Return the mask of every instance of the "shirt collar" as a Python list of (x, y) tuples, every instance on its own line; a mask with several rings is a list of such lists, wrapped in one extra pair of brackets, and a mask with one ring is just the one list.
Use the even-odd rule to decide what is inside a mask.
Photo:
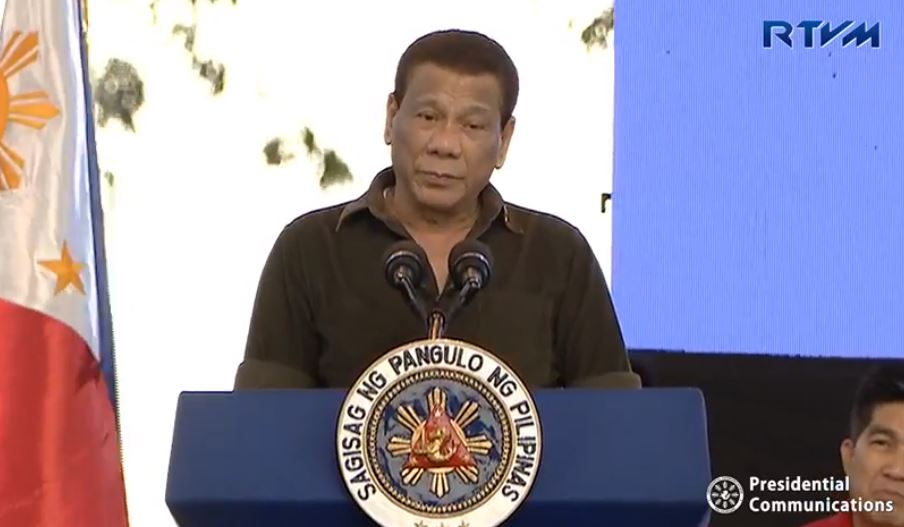
[[(385, 223), (394, 230), (404, 234), (404, 228), (387, 212), (384, 191), (395, 183), (395, 174), (390, 166), (377, 174), (364, 194), (344, 207), (337, 222), (335, 229), (337, 233), (349, 217), (366, 210)], [(492, 184), (488, 184), (479, 195), (480, 209), (479, 217), (472, 231), (477, 237), (486, 232), (492, 223), (501, 216), (503, 224), (511, 231), (518, 234), (524, 234), (521, 214), (506, 204), (497, 189)]]

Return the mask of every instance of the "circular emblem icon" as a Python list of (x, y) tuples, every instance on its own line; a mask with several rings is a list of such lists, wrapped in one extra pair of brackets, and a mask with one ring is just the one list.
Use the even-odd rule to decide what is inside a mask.
[(391, 351), (372, 364), (351, 388), (340, 411), (337, 432), (337, 452), (342, 477), (355, 501), (377, 524), (387, 527), (492, 527), (500, 524), (514, 512), (529, 493), (539, 468), (542, 438), (539, 418), (532, 398), (525, 385), (508, 366), (492, 354), (468, 343), (446, 339), (417, 341)]
[(712, 510), (721, 514), (729, 514), (735, 512), (741, 507), (744, 497), (744, 491), (739, 481), (731, 477), (721, 476), (713, 480), (709, 485), (707, 489), (707, 500)]

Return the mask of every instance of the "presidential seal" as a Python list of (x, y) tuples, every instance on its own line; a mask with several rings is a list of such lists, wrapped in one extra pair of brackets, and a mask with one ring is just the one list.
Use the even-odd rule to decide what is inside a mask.
[(514, 512), (529, 493), (539, 468), (542, 435), (537, 410), (525, 385), (508, 366), (492, 354), (471, 344), (447, 339), (417, 341), (387, 353), (367, 369), (350, 390), (341, 409), (337, 431), (337, 452), (342, 477), (356, 503), (378, 524), (385, 527), (492, 527), (500, 524)]

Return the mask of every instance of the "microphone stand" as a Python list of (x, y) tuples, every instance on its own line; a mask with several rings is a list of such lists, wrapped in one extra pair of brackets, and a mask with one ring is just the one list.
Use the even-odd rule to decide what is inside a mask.
[(414, 307), (421, 319), (426, 320), (427, 316), (426, 310), (423, 304), (417, 294), (414, 286), (409, 276), (403, 273), (399, 273), (397, 278), (403, 289), (410, 305)]
[(432, 340), (442, 339), (445, 331), (445, 317), (439, 309), (435, 309), (430, 316), (428, 324), (428, 338)]
[(466, 305), (477, 288), (473, 280), (468, 280), (459, 291), (451, 290), (442, 296), (434, 307), (428, 320), (428, 337), (433, 340), (443, 338), (447, 323), (459, 309)]

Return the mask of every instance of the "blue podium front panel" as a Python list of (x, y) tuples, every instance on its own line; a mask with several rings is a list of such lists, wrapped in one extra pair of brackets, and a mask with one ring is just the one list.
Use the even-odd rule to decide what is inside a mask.
[[(704, 494), (711, 478), (702, 395), (694, 389), (648, 389), (629, 391), (572, 390), (538, 390), (534, 395), (543, 427), (543, 451), (537, 479), (529, 497), (506, 525), (528, 527), (567, 521), (569, 526), (698, 527), (706, 521), (708, 510)], [(345, 393), (334, 389), (227, 393), (183, 393), (179, 402), (166, 498), (174, 517), (182, 527), (206, 526), (371, 525), (370, 520), (356, 507), (340, 478), (337, 463), (335, 425)]]

